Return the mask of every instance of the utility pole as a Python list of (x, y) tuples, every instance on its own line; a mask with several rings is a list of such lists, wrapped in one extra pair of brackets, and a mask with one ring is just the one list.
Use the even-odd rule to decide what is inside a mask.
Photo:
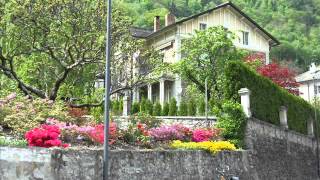
[(109, 114), (110, 108), (110, 97), (111, 81), (110, 64), (111, 66), (110, 60), (111, 62), (111, 21), (112, 5), (111, 0), (108, 0), (107, 16), (107, 20), (106, 29), (107, 29), (106, 36), (106, 60), (105, 79), (106, 83), (105, 84), (105, 89), (104, 110), (104, 146), (103, 167), (103, 180), (108, 180), (109, 178), (108, 170), (109, 156), (109, 141), (108, 143), (109, 137), (109, 132), (110, 112)]

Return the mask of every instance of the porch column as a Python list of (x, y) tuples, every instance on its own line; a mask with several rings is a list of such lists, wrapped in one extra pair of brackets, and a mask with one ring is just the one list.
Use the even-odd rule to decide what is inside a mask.
[(148, 101), (149, 99), (152, 103), (152, 85), (150, 82), (148, 85)]
[(160, 79), (159, 84), (159, 89), (160, 87), (159, 92), (159, 100), (161, 105), (163, 106), (165, 102), (165, 83), (164, 85), (165, 81), (164, 79)]
[(140, 97), (138, 96), (140, 96), (139, 93), (139, 88), (137, 87), (135, 87), (133, 91), (133, 101), (135, 102), (139, 102)]
[(129, 96), (125, 95), (123, 98), (123, 111), (122, 115), (124, 116), (128, 116), (130, 111), (130, 102), (129, 104), (130, 99)]

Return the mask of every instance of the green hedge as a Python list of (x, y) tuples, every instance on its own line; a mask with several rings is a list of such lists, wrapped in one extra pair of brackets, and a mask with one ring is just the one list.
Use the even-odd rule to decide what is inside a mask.
[(286, 106), (288, 109), (288, 123), (289, 129), (305, 134), (307, 134), (307, 120), (314, 117), (314, 108), (307, 102), (301, 98), (291, 94), (284, 89), (275, 84), (270, 80), (257, 74), (256, 72), (242, 62), (229, 62), (225, 69), (225, 80), (223, 84), (224, 88), (224, 93), (226, 99), (232, 99), (240, 102), (240, 97), (237, 91), (243, 88), (248, 88), (251, 92), (250, 100), (251, 106), (252, 116), (258, 119), (274, 124), (278, 125), (280, 124), (279, 115), (279, 108), (282, 106)]

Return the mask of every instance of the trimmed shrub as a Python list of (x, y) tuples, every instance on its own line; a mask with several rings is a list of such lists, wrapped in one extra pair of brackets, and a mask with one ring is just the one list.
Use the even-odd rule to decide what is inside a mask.
[(218, 119), (217, 127), (223, 129), (222, 134), (224, 138), (229, 140), (235, 144), (239, 147), (243, 147), (244, 143), (243, 142), (245, 135), (245, 129), (247, 120), (246, 116), (243, 111), (241, 104), (228, 100), (226, 102), (222, 103), (222, 107), (220, 108), (214, 108), (214, 111)]
[(118, 100), (114, 100), (113, 102), (112, 100), (112, 113), (116, 115), (120, 114), (119, 113), (120, 102)]
[(191, 98), (188, 103), (188, 115), (191, 116), (195, 116), (196, 115), (197, 109), (195, 101), (194, 102), (193, 98)]
[(132, 105), (130, 112), (131, 114), (135, 114), (139, 112), (140, 110), (140, 106), (139, 102), (134, 102)]
[(175, 98), (171, 98), (173, 99), (170, 99), (169, 106), (169, 110), (168, 115), (171, 116), (176, 116), (177, 114), (177, 100), (176, 102)]
[(284, 89), (275, 84), (270, 80), (264, 77), (259, 75), (253, 70), (242, 62), (231, 62), (227, 64), (225, 69), (224, 84), (222, 84), (224, 95), (226, 99), (234, 100), (240, 102), (240, 97), (237, 91), (242, 88), (247, 88), (252, 92), (250, 97), (252, 116), (261, 120), (274, 124), (278, 125), (280, 124), (279, 113), (279, 108), (282, 106), (286, 106), (288, 109), (288, 123), (289, 129), (305, 134), (307, 134), (307, 122), (309, 118), (313, 118), (314, 114), (314, 108), (307, 102), (301, 98), (293, 95), (289, 93)]
[(122, 115), (123, 109), (123, 98), (120, 98), (119, 103), (118, 111), (118, 115)]
[(168, 116), (169, 112), (169, 103), (167, 102), (165, 102), (162, 110), (162, 116)]
[(144, 98), (143, 97), (140, 103), (140, 112), (141, 112), (145, 113), (146, 111), (146, 99)]
[(153, 104), (152, 103), (148, 98), (145, 103), (145, 112), (150, 115), (152, 115), (153, 108)]
[(154, 116), (161, 116), (162, 108), (160, 103), (159, 102), (155, 102), (157, 103), (154, 103), (153, 108), (153, 113), (152, 111), (153, 115)]
[(203, 100), (199, 100), (198, 105), (198, 115), (202, 116), (205, 115), (205, 101)]
[(188, 114), (188, 108), (187, 103), (185, 99), (182, 99), (180, 103), (178, 115), (181, 116), (187, 116)]

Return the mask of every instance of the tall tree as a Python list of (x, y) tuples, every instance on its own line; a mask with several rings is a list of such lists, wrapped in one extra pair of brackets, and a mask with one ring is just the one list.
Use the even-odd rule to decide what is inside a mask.
[[(69, 92), (76, 89), (81, 90), (83, 94), (88, 89), (93, 88), (94, 81), (96, 74), (103, 71), (104, 64), (105, 36), (105, 15), (106, 6), (103, 0), (93, 0), (37, 1), (6, 0), (1, 2), (0, 11), (1, 18), (0, 23), (0, 73), (4, 75), (16, 83), (18, 88), (26, 95), (35, 95), (39, 97), (55, 100), (59, 94), (59, 90), (63, 88), (65, 94), (73, 94)], [(143, 48), (143, 42), (133, 38), (130, 33), (129, 28), (132, 24), (131, 19), (123, 13), (123, 10), (115, 9), (113, 13), (112, 43), (113, 47), (112, 52), (112, 74), (118, 79), (120, 70), (125, 69), (133, 53)], [(141, 50), (141, 57), (154, 55), (149, 51)], [(119, 84), (113, 84), (114, 90), (117, 91), (121, 88)], [(126, 88), (134, 83), (131, 82), (126, 84), (120, 84)]]
[(195, 85), (199, 91), (205, 94), (205, 81), (208, 77), (208, 95), (209, 100), (213, 92), (219, 92), (218, 84), (218, 80), (219, 74), (222, 74), (224, 65), (229, 61), (234, 60), (239, 60), (243, 57), (241, 51), (237, 50), (233, 44), (234, 34), (222, 27), (211, 27), (206, 30), (202, 31), (196, 31), (195, 35), (189, 39), (184, 40), (182, 47), (182, 53), (184, 57), (176, 66), (176, 73), (180, 73), (182, 77), (186, 80), (191, 84)]

